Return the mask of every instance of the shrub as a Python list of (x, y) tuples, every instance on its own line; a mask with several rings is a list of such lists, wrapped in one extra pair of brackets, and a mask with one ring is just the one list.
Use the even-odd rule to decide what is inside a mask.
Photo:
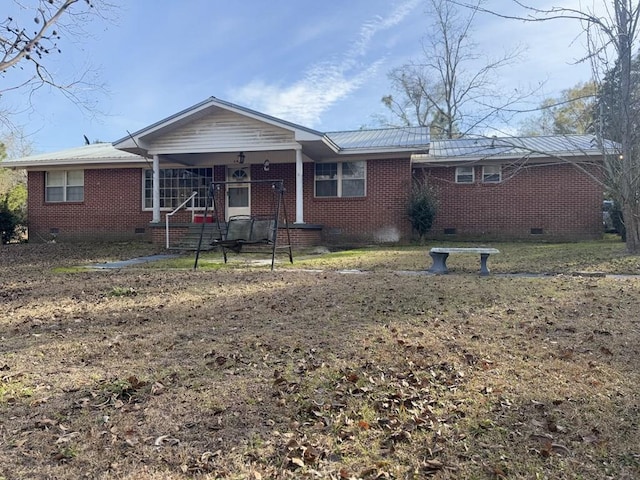
[(411, 190), (408, 209), (408, 216), (413, 228), (418, 234), (421, 241), (426, 233), (430, 230), (437, 211), (437, 191), (434, 186), (430, 184), (425, 180), (414, 179)]
[(10, 205), (10, 194), (5, 194), (1, 200), (0, 198), (0, 241), (3, 245), (19, 238), (24, 231), (24, 220), (20, 210), (18, 209), (12, 209)]

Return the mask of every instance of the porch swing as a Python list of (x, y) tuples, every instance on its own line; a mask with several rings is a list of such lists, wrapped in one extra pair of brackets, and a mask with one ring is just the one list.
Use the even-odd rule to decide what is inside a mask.
[[(270, 186), (272, 195), (271, 215), (238, 215), (229, 217), (227, 222), (221, 221), (221, 215), (224, 219), (224, 210), (220, 210), (222, 204), (217, 197), (221, 192), (225, 192), (227, 184), (236, 185), (240, 182), (233, 182), (225, 181), (213, 182), (209, 185), (204, 213), (204, 218), (206, 222), (210, 209), (212, 220), (216, 223), (216, 227), (209, 238), (205, 240), (205, 223), (202, 224), (193, 270), (197, 269), (200, 253), (204, 242), (208, 242), (210, 246), (219, 247), (222, 252), (225, 264), (228, 259), (227, 255), (229, 250), (238, 253), (264, 253), (264, 249), (250, 249), (251, 246), (269, 246), (271, 253), (271, 270), (274, 269), (276, 250), (285, 248), (288, 252), (289, 260), (293, 264), (293, 259), (289, 225), (284, 198), (284, 180), (254, 180), (242, 182), (244, 184), (258, 184)], [(278, 234), (281, 223), (281, 216), (285, 227), (286, 237), (286, 244), (281, 246), (278, 242)]]

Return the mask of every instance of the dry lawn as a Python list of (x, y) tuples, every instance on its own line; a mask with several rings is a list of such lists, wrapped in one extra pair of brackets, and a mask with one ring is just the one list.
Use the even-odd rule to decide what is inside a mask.
[[(534, 271), (546, 271), (630, 271), (639, 258), (625, 256), (619, 243), (558, 246), (502, 245), (503, 255), (489, 261), (496, 275), (480, 279), (475, 258), (451, 259), (452, 275), (435, 277), (419, 274), (427, 265), (424, 248), (374, 250), (303, 260), (275, 271), (236, 262), (221, 269), (215, 253), (205, 255), (199, 271), (176, 268), (182, 260), (103, 271), (75, 268), (89, 263), (149, 253), (146, 245), (75, 246), (61, 245), (15, 245), (0, 248), (0, 479), (277, 479), (300, 478), (345, 479), (498, 479), (640, 479), (640, 279), (561, 275), (541, 277), (501, 276), (499, 272)], [(368, 268), (365, 273), (342, 273), (337, 268)]]

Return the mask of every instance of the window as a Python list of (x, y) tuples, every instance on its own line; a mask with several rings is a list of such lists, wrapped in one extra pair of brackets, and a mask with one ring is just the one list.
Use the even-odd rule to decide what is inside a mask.
[(337, 163), (315, 163), (315, 193), (316, 197), (365, 197), (366, 161), (361, 161), (359, 162)]
[(84, 199), (84, 170), (73, 170), (71, 171), (47, 171), (45, 174), (45, 202), (82, 202)]
[[(174, 169), (160, 169), (159, 173), (160, 193), (160, 209), (172, 209), (177, 207), (189, 197), (193, 191), (198, 191), (198, 196), (194, 199), (196, 208), (204, 208), (206, 203), (208, 187), (213, 180), (213, 168), (191, 168), (187, 169), (179, 168)], [(149, 169), (145, 169), (143, 179), (144, 183), (143, 188), (144, 193), (143, 206), (144, 209), (153, 209), (153, 171)]]
[(455, 183), (474, 183), (475, 179), (474, 172), (474, 167), (456, 167), (455, 174)]
[(483, 174), (482, 181), (485, 183), (497, 183), (501, 182), (501, 165), (489, 165), (487, 166), (483, 166)]

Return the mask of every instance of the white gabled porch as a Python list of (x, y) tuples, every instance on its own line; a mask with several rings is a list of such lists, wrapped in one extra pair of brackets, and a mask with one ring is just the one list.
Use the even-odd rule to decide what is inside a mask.
[[(295, 216), (293, 224), (304, 225), (304, 201), (303, 163), (314, 161), (302, 152), (305, 144), (315, 144), (328, 153), (335, 151), (322, 133), (283, 121), (212, 97), (205, 101), (115, 142), (115, 148), (142, 155), (150, 160), (152, 175), (152, 224), (162, 223), (162, 213), (169, 208), (163, 200), (163, 184), (161, 173), (163, 169), (211, 168), (213, 173), (211, 181), (232, 181), (234, 172), (243, 171), (250, 176), (257, 168), (266, 171), (280, 164), (296, 165), (292, 180), (295, 191)], [(221, 174), (221, 167), (227, 172)], [(243, 178), (236, 178), (240, 184)], [(244, 207), (251, 210), (251, 204)]]

